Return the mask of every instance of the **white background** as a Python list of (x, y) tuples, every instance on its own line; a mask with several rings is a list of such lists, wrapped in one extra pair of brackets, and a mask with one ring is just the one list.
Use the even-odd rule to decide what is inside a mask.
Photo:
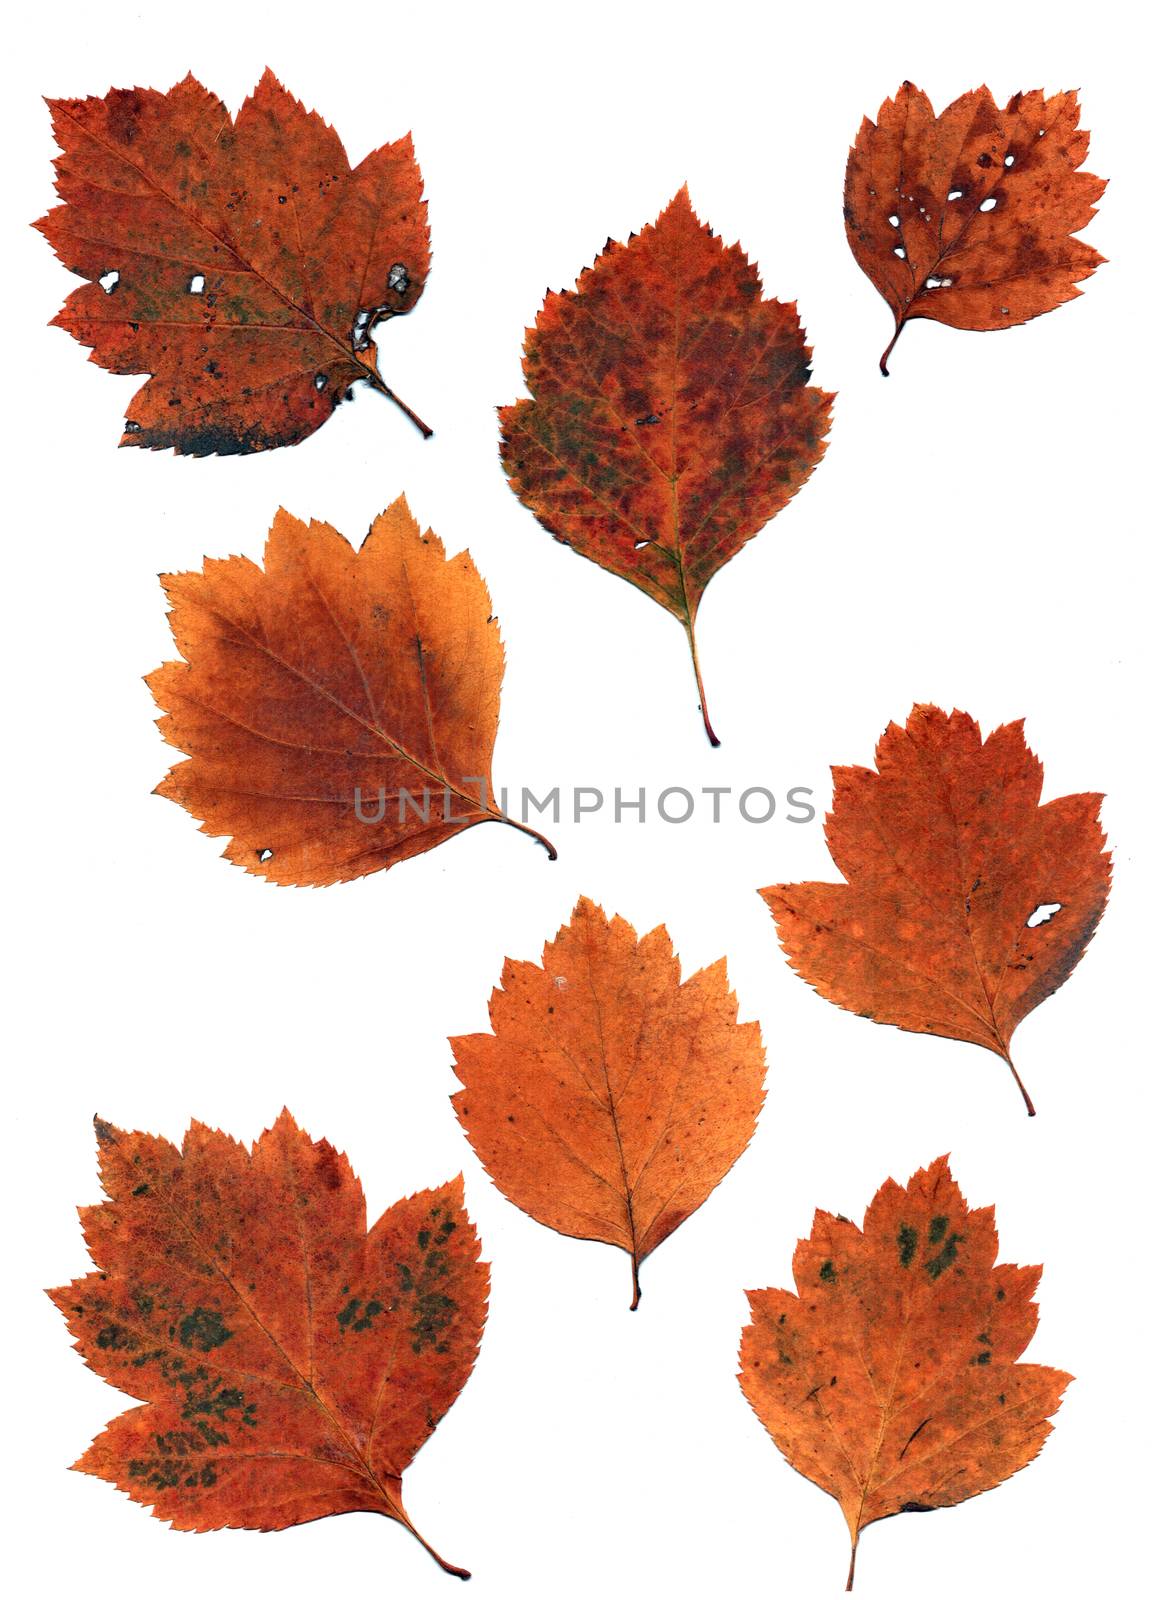
[[(916, 8), (630, 4), (109, 6), (58, 2), (10, 18), (4, 178), (5, 437), (15, 448), (5, 487), (5, 620), (13, 1046), (7, 1126), (6, 1562), (20, 1595), (309, 1596), (343, 1590), (433, 1599), (459, 1592), (400, 1528), (356, 1515), (272, 1535), (177, 1536), (104, 1484), (64, 1470), (123, 1403), (84, 1367), (41, 1289), (87, 1269), (73, 1206), (97, 1199), (91, 1114), (178, 1138), (192, 1115), (251, 1139), (287, 1103), (308, 1129), (346, 1148), (378, 1209), (461, 1168), (494, 1275), (491, 1314), (477, 1371), (407, 1478), (411, 1513), (437, 1546), (475, 1571), (474, 1598), (837, 1594), (847, 1566), (837, 1507), (784, 1463), (746, 1408), (734, 1378), (744, 1287), (789, 1283), (790, 1255), (816, 1204), (859, 1217), (877, 1186), (947, 1151), (972, 1203), (996, 1202), (1004, 1259), (1046, 1263), (1034, 1357), (1076, 1373), (1043, 1457), (1007, 1485), (952, 1511), (882, 1523), (864, 1537), (857, 1585), (864, 1598), (1142, 1592), (1153, 1563), (1156, 1287), (1154, 956), (1157, 705), (1144, 691), (1156, 517), (1156, 247), (1157, 143), (1147, 54), (1129, 4)], [(783, 963), (759, 885), (832, 874), (820, 825), (561, 823), (558, 864), (513, 830), (482, 826), (431, 854), (346, 888), (279, 890), (226, 864), (184, 811), (150, 794), (169, 764), (142, 675), (173, 654), (156, 574), (236, 551), (258, 558), (276, 505), (329, 520), (354, 540), (400, 491), (453, 551), (469, 545), (489, 585), (510, 652), (494, 771), (499, 785), (814, 787), (823, 813), (831, 763), (869, 762), (880, 730), (921, 698), (969, 709), (987, 728), (1024, 714), (1048, 795), (1103, 789), (1116, 872), (1111, 908), (1077, 974), (1020, 1028), (1015, 1054), (1041, 1114), (1029, 1122), (1003, 1063), (973, 1047), (880, 1028), (822, 1002)], [(381, 339), (385, 375), (437, 429), (430, 442), (366, 390), (301, 446), (247, 459), (193, 460), (115, 447), (134, 380), (105, 374), (50, 319), (74, 282), (27, 224), (52, 204), (49, 121), (38, 95), (76, 96), (196, 74), (235, 110), (267, 64), (337, 127), (352, 158), (413, 128), (431, 205), (435, 268), (420, 306)], [(798, 499), (715, 579), (700, 617), (703, 661), (722, 750), (704, 743), (681, 629), (644, 596), (555, 544), (509, 492), (497, 463), (494, 407), (521, 394), (520, 340), (547, 287), (568, 287), (603, 244), (651, 221), (685, 178), (700, 216), (757, 260), (769, 293), (799, 300), (822, 385), (839, 393), (828, 455)], [(539, 1228), (494, 1191), (455, 1125), (447, 1035), (479, 1030), (505, 954), (535, 959), (583, 891), (645, 930), (665, 920), (688, 972), (726, 953), (744, 1016), (761, 1020), (770, 1061), (769, 1100), (752, 1146), (717, 1193), (645, 1266), (642, 1310), (630, 1317), (625, 1257)], [(849, 140), (907, 75), (942, 105), (983, 80), (996, 92), (1080, 87), (1094, 171), (1113, 180), (1087, 237), (1109, 258), (1078, 300), (1021, 329), (981, 336), (915, 323), (899, 343), (889, 383), (876, 370), (891, 316), (846, 249), (840, 199)]]

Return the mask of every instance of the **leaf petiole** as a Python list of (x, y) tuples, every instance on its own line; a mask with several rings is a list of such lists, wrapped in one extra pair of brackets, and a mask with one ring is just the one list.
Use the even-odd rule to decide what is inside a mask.
[(904, 318), (898, 322), (892, 337), (888, 345), (881, 356), (879, 366), (881, 373), (884, 377), (890, 376), (887, 362), (899, 338), (908, 319)]
[(720, 742), (711, 725), (707, 708), (706, 698), (695, 637), (693, 618), (684, 623), (689, 644), (699, 697), (699, 704), (707, 736), (712, 747), (719, 748)]

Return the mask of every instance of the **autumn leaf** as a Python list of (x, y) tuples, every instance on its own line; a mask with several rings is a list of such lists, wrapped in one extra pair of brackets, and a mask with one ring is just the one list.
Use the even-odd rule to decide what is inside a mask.
[(738, 1023), (736, 997), (728, 986), (725, 959), (684, 981), (664, 926), (639, 939), (631, 926), (582, 897), (569, 922), (544, 949), (543, 965), (507, 960), (489, 1009), (493, 1032), (451, 1039), (461, 1090), (451, 1098), (461, 1125), (497, 1188), (534, 1219), (565, 1235), (610, 1243), (628, 1252), (632, 1269), (632, 1310), (639, 1304), (639, 1265), (707, 1198), (749, 1144), (763, 1099), (764, 1055), (758, 1023)]
[(998, 1242), (992, 1207), (969, 1210), (944, 1157), (913, 1176), (906, 1189), (888, 1179), (867, 1208), (862, 1230), (845, 1217), (816, 1211), (810, 1238), (799, 1242), (792, 1261), (796, 1292), (772, 1288), (748, 1292), (752, 1319), (742, 1332), (739, 1381), (750, 1406), (790, 1465), (838, 1500), (852, 1544), (847, 1589), (852, 1589), (857, 1545), (863, 1528), (892, 1515), (954, 1506), (1003, 1482), (1038, 1456), (1071, 1376), (1061, 1371), (1019, 1361), (1037, 1326), (1038, 1310), (1033, 1300), (1042, 1269), (996, 1264)]
[(794, 305), (763, 299), (760, 275), (737, 245), (729, 248), (696, 218), (685, 186), (656, 221), (624, 246), (611, 241), (572, 293), (549, 293), (525, 344), (524, 373), (531, 397), (501, 410), (502, 458), (512, 489), (555, 538), (642, 590), (679, 620), (687, 634), (707, 735), (718, 744), (710, 725), (695, 640), (695, 618), (709, 580), (795, 495), (823, 455), (833, 396), (809, 385), (810, 356)]
[(65, 266), (90, 281), (72, 293), (54, 321), (92, 350), (91, 359), (116, 374), (151, 374), (130, 405), (121, 443), (194, 455), (242, 454), (301, 442), (320, 426), (361, 379), (398, 405), (427, 436), (430, 431), (379, 375), (372, 332), (380, 322), (411, 310), (422, 292), (430, 263), (426, 209), (410, 136), (377, 149), (352, 170), (335, 130), (289, 94), (268, 70), (236, 118), (191, 75), (167, 93), (144, 89), (112, 90), (102, 98), (51, 100), (54, 132), (63, 153), (55, 163), (61, 204), (37, 224)]
[(1077, 286), (1105, 260), (1094, 248), (1072, 236), (1091, 221), (1106, 181), (1078, 170), (1088, 153), (1089, 134), (1077, 128), (1080, 110), (1075, 92), (1046, 97), (1042, 91), (1016, 94), (1000, 109), (986, 86), (964, 94), (937, 117), (927, 96), (907, 81), (894, 100), (884, 100), (877, 125), (865, 118), (848, 158), (844, 211), (848, 238), (854, 257), (891, 308), (897, 326), (879, 365), (886, 377), (888, 358), (907, 321), (924, 317), (961, 329), (988, 330), (1011, 327), (1049, 311), (1082, 293)]
[(287, 1112), (250, 1148), (195, 1121), (178, 1150), (166, 1140), (96, 1122), (104, 1203), (80, 1210), (86, 1241), (97, 1270), (51, 1293), (90, 1369), (143, 1404), (116, 1417), (74, 1467), (113, 1484), (177, 1530), (208, 1531), (224, 1527), (275, 1530), (349, 1511), (371, 1511), (403, 1523), (448, 1572), (468, 1577), (432, 1551), (403, 1510), (401, 1475), (457, 1397), (474, 1366), (485, 1319), (489, 1276), (464, 1205), (461, 1179), (396, 1202), (368, 1231), (364, 1195), (346, 1157), (324, 1141), (312, 1142)]
[(903, 728), (891, 723), (876, 748), (877, 772), (859, 767), (834, 768), (834, 807), (826, 822), (826, 842), (845, 883), (781, 884), (759, 891), (770, 908), (791, 966), (825, 998), (874, 1021), (978, 1044), (1007, 1061), (1031, 1117), (1035, 1110), (1011, 1060), (1010, 1043), (1018, 1023), (1067, 980), (1103, 916), (1112, 870), (1099, 820), (1101, 794), (1077, 794), (1040, 805), (1043, 766), (1025, 744), (1022, 721), (1003, 725), (982, 742), (979, 726), (964, 713), (918, 704)]
[(211, 835), (233, 835), (224, 855), (248, 871), (280, 884), (328, 884), (357, 878), (421, 853), (483, 821), (505, 822), (554, 849), (541, 835), (501, 813), (489, 777), (505, 655), (486, 588), (467, 552), (446, 560), (440, 539), (419, 529), (402, 497), (376, 520), (358, 553), (331, 526), (278, 512), (268, 537), (264, 569), (240, 557), (205, 562), (202, 571), (163, 578), (174, 639), (185, 660), (165, 664), (146, 680), (165, 716), (158, 723), (166, 740), (192, 758), (175, 766), (155, 791), (185, 806)]

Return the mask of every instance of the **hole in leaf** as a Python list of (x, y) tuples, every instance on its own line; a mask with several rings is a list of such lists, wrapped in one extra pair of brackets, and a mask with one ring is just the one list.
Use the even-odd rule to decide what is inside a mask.
[(938, 276), (933, 276), (926, 279), (925, 288), (930, 290), (941, 288), (951, 287), (953, 283), (953, 278), (946, 276), (942, 277)]
[(898, 228), (900, 224), (900, 220), (898, 214), (892, 213), (888, 218), (889, 225), (894, 228)]
[(894, 247), (893, 254), (900, 259), (906, 259), (906, 251), (903, 245)]
[(321, 392), (326, 386), (326, 376), (322, 373), (317, 373), (313, 381), (315, 389)]
[(120, 275), (118, 270), (110, 270), (99, 277), (98, 281), (101, 287), (106, 294), (112, 293), (118, 285)]
[(1037, 907), (1028, 919), (1026, 925), (1029, 929), (1047, 924), (1062, 908), (1061, 903), (1043, 903)]
[(409, 285), (409, 276), (405, 265), (401, 263), (394, 263), (390, 269), (388, 276), (388, 288), (402, 294)]
[(1004, 164), (1007, 169), (1013, 166), (1015, 161), (1015, 157), (1011, 152), (1004, 157)]
[(205, 289), (205, 276), (199, 273), (193, 275), (188, 282), (187, 289), (190, 294), (202, 294)]
[(264, 863), (270, 860), (273, 855), (273, 850), (267, 846), (256, 851), (257, 857), (260, 863)]
[(368, 347), (370, 340), (370, 326), (373, 313), (369, 310), (360, 310), (357, 315), (353, 324), (352, 337), (353, 346), (355, 350), (363, 350)]
[(651, 541), (647, 539), (643, 539), (635, 542), (634, 549), (639, 550), (649, 545)]
[(946, 197), (949, 202), (953, 202), (962, 198), (964, 194), (964, 190), (960, 188), (952, 188)]
[(135, 421), (127, 419), (124, 424), (124, 431), (127, 433), (135, 433), (141, 430), (141, 424)]
[(989, 212), (996, 208), (997, 200), (995, 196), (991, 196), (983, 202), (978, 209), (982, 212)]

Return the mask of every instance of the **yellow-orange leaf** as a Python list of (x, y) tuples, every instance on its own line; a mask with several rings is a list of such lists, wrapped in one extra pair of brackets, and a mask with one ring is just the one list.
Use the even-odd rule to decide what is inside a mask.
[(992, 1207), (969, 1210), (944, 1157), (902, 1186), (888, 1179), (867, 1209), (862, 1230), (846, 1218), (817, 1210), (810, 1238), (799, 1242), (792, 1262), (796, 1292), (772, 1288), (748, 1293), (753, 1321), (742, 1332), (740, 1381), (747, 1400), (790, 1465), (839, 1501), (851, 1540), (850, 1590), (860, 1532), (871, 1523), (904, 1512), (951, 1507), (1004, 1481), (1038, 1455), (1070, 1377), (1062, 1371), (1019, 1361), (1038, 1324), (1034, 1295), (1042, 1269), (996, 1264), (998, 1244)]
[(582, 897), (569, 924), (544, 949), (543, 966), (509, 960), (489, 1006), (493, 1033), (451, 1039), (462, 1089), (452, 1099), (460, 1123), (497, 1188), (532, 1217), (563, 1234), (611, 1243), (631, 1255), (635, 1308), (640, 1263), (706, 1199), (748, 1145), (763, 1098), (764, 1056), (758, 1023), (738, 1023), (736, 998), (728, 985), (724, 959), (684, 982), (664, 927), (639, 940), (632, 926)]
[[(360, 877), (418, 854), (483, 821), (510, 822), (497, 804), (490, 777), (505, 655), (487, 589), (467, 552), (447, 559), (439, 538), (419, 528), (402, 497), (376, 520), (358, 552), (326, 522), (305, 524), (280, 510), (266, 546), (265, 569), (241, 557), (205, 562), (203, 571), (164, 578), (174, 639), (186, 660), (163, 665), (147, 680), (164, 715), (159, 724), (167, 741), (192, 757), (174, 767), (157, 790), (202, 820), (202, 832), (233, 835), (224, 854), (233, 862), (278, 884), (328, 884)], [(533, 829), (518, 827), (555, 851)]]

